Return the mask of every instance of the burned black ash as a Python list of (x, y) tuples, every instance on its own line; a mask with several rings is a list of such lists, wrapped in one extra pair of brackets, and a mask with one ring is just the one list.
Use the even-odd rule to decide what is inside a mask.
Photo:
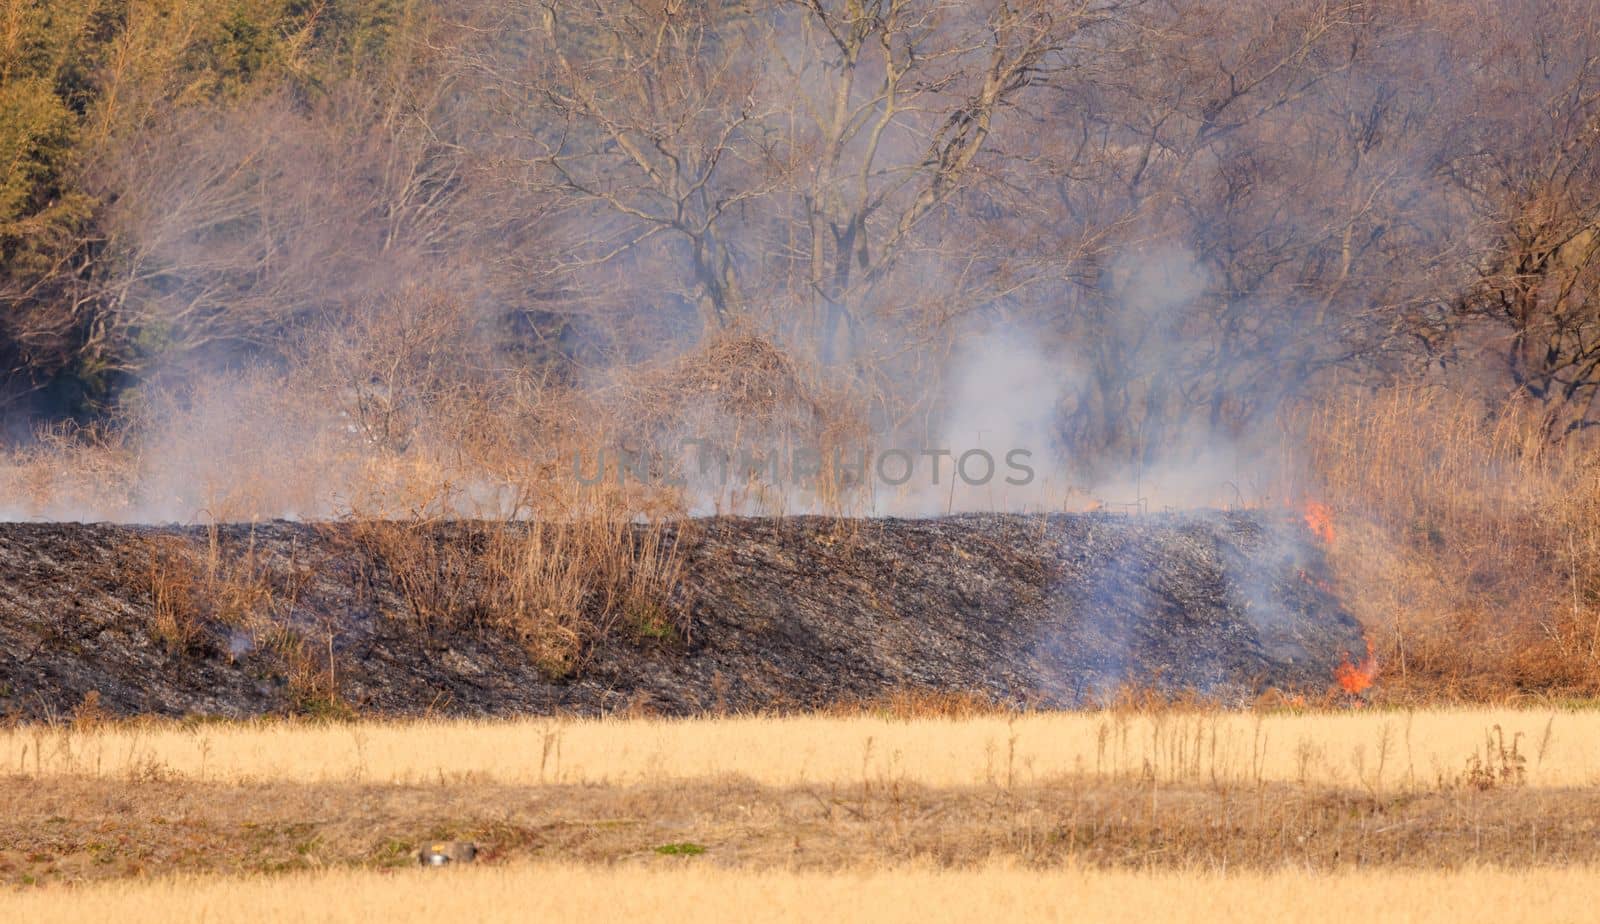
[[(0, 524), (0, 709), (21, 718), (66, 717), (86, 704), (116, 714), (251, 716), (331, 709), (377, 715), (597, 714), (637, 708), (660, 714), (803, 710), (910, 689), (954, 693), (1036, 708), (1085, 706), (1132, 687), (1238, 702), (1268, 689), (1325, 691), (1338, 664), (1365, 651), (1360, 627), (1329, 592), (1321, 547), (1298, 517), (1205, 511), (1170, 515), (966, 515), (934, 519), (730, 518), (694, 521), (655, 539), (676, 543), (684, 568), (670, 600), (672, 622), (687, 628), (664, 638), (616, 631), (588, 646), (577, 669), (558, 677), (513, 633), (485, 621), (422, 619), (391, 564), (357, 539), (357, 524), (278, 522), (207, 529), (68, 524)], [(190, 550), (201, 568), (248, 568), (276, 623), (251, 622), (207, 600), (205, 620), (177, 642), (160, 624), (165, 608), (194, 604), (152, 592), (164, 548)], [(426, 534), (435, 552), (420, 565), (445, 573), (472, 556), (449, 554), (482, 540), (475, 524), (447, 524)], [(199, 579), (160, 588), (167, 595), (193, 594), (213, 585)]]

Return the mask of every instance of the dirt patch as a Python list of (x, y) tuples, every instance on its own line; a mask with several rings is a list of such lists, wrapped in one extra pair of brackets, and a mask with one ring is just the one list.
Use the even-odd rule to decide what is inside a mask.
[[(968, 694), (1002, 704), (1049, 707), (1091, 703), (1129, 685), (1235, 701), (1270, 688), (1324, 692), (1340, 662), (1365, 652), (1360, 627), (1329, 591), (1321, 548), (1298, 519), (1227, 512), (1146, 517), (974, 515), (922, 520), (724, 519), (693, 521), (649, 533), (682, 557), (681, 577), (648, 626), (598, 636), (560, 673), (513, 631), (487, 618), (447, 618), (415, 612), (418, 595), (360, 535), (360, 524), (275, 522), (210, 528), (0, 523), (0, 707), (21, 718), (64, 717), (83, 709), (114, 714), (243, 716), (329, 709), (387, 715), (647, 712), (682, 714), (810, 709), (912, 689)], [(453, 591), (439, 600), (479, 600), (471, 549), (483, 542), (486, 524), (450, 523), (423, 533)]]

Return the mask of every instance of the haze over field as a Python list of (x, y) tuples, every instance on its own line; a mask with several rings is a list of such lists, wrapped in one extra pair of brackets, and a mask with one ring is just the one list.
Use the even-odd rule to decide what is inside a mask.
[(504, 516), (571, 506), (571, 454), (653, 446), (675, 460), (685, 436), (767, 454), (788, 449), (1031, 449), (1041, 478), (1029, 491), (915, 482), (901, 491), (856, 482), (797, 492), (760, 484), (688, 495), (689, 510), (911, 512), (1130, 504), (1186, 506), (1276, 502), (1320, 488), (1303, 409), (1359, 391), (1446, 387), (1491, 416), (1514, 402), (1546, 441), (1580, 439), (1598, 421), (1595, 42), (1587, 3), (1187, 3), (961, 4), (930, 2), (582, 5), (364, 0), (146, 3), (8, 0), (0, 66), (8, 169), (0, 186), (0, 408), (20, 464), (0, 511), (12, 517), (195, 521), (423, 511)]
[(842, 918), (1072, 917), (1535, 919), (1580, 917), (1600, 859), (1600, 752), (1592, 746), (1600, 663), (1600, 0), (0, 0), (0, 766), (0, 914), (24, 919), (421, 918), (618, 914), (698, 921), (787, 905)]

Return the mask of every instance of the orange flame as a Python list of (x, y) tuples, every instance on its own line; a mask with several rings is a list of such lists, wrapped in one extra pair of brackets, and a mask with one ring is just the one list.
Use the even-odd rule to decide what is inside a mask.
[(1341, 689), (1352, 695), (1360, 694), (1372, 686), (1378, 670), (1378, 666), (1373, 645), (1369, 638), (1366, 643), (1367, 651), (1366, 656), (1359, 665), (1353, 664), (1347, 652), (1343, 663), (1335, 669), (1334, 676)]
[(1332, 544), (1334, 537), (1333, 517), (1331, 508), (1324, 504), (1314, 501), (1308, 501), (1305, 506), (1304, 515), (1305, 522), (1312, 533), (1325, 543)]

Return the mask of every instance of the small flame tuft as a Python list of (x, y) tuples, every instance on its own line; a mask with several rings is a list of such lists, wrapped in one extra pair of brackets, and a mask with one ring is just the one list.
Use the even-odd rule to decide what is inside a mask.
[(1331, 508), (1325, 504), (1314, 501), (1310, 501), (1305, 504), (1304, 519), (1309, 529), (1324, 543), (1331, 544), (1334, 538), (1333, 516)]
[(1371, 687), (1377, 674), (1378, 667), (1373, 644), (1370, 639), (1366, 641), (1367, 654), (1359, 665), (1352, 662), (1347, 652), (1344, 662), (1335, 669), (1334, 676), (1341, 689), (1348, 694), (1357, 695)]

